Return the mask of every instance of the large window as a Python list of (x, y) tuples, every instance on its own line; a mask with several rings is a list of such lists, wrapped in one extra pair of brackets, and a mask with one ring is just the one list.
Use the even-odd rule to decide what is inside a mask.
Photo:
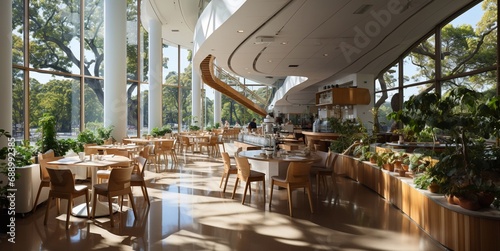
[[(491, 0), (485, 0), (452, 19), (437, 26), (436, 30), (439, 34), (433, 34), (426, 38), (408, 51), (405, 55), (401, 56), (403, 76), (402, 80), (397, 77), (397, 64), (388, 68), (380, 74), (375, 84), (376, 108), (380, 108), (378, 114), (378, 119), (384, 129), (391, 130), (386, 126), (391, 123), (385, 116), (395, 101), (391, 97), (396, 93), (402, 93), (402, 101), (406, 101), (413, 95), (417, 95), (424, 92), (434, 92), (443, 93), (451, 88), (458, 86), (466, 86), (471, 89), (483, 91), (485, 96), (497, 94), (497, 50), (498, 46), (497, 39), (497, 1)], [(439, 55), (435, 53), (440, 51)]]
[[(56, 117), (58, 137), (75, 137), (83, 128), (103, 125), (104, 83), (103, 75), (104, 41), (104, 0), (67, 0), (35, 1), (13, 0), (13, 22), (12, 27), (13, 45), (13, 131), (17, 139), (23, 137), (35, 142), (38, 138), (38, 122), (45, 113)], [(144, 38), (145, 33), (139, 22), (141, 0), (127, 1), (127, 94), (129, 135), (137, 136), (141, 114), (138, 110), (143, 99), (139, 98), (139, 87), (147, 68), (147, 43)], [(28, 36), (24, 36), (29, 29)]]

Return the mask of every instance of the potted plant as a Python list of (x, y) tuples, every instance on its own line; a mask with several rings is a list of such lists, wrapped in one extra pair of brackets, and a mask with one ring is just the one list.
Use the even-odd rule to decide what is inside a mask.
[[(438, 161), (431, 169), (427, 168), (424, 172), (436, 179), (443, 193), (467, 200), (477, 201), (478, 193), (498, 193), (498, 187), (500, 168), (498, 163), (494, 164), (500, 157), (497, 145), (486, 144), (484, 140), (493, 137), (499, 138), (500, 134), (500, 101), (498, 97), (492, 96), (462, 87), (458, 87), (450, 90), (441, 97), (434, 93), (424, 93), (417, 96), (412, 96), (404, 105), (404, 109), (392, 114), (394, 118), (412, 127), (414, 131), (418, 133), (428, 126), (433, 134), (438, 130), (442, 131), (447, 134), (447, 141), (443, 142), (448, 146), (446, 150), (438, 156)], [(478, 206), (471, 206), (472, 210)]]
[(160, 127), (162, 128), (156, 127), (151, 130), (151, 135), (154, 137), (161, 137), (166, 136), (166, 135), (171, 133), (172, 131), (170, 127), (171, 126), (165, 125), (167, 126)]

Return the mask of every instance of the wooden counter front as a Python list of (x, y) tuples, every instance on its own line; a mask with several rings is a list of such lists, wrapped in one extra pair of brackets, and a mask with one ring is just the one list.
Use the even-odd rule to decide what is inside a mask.
[(319, 144), (321, 145), (327, 143), (324, 141), (320, 141), (322, 140), (329, 139), (333, 140), (337, 139), (340, 135), (341, 134), (335, 133), (318, 132), (302, 131), (302, 134), (304, 134), (307, 145), (307, 146), (312, 147), (315, 145), (313, 144)]
[(412, 177), (400, 177), (397, 173), (384, 170), (375, 165), (357, 160), (350, 156), (341, 155), (337, 158), (336, 173), (343, 173), (374, 191), (398, 208), (407, 215), (427, 233), (434, 239), (452, 250), (460, 251), (487, 250), (497, 250), (500, 245), (500, 239), (497, 235), (500, 231), (500, 211), (492, 208), (479, 211), (472, 211), (464, 209), (457, 205), (452, 205), (448, 203), (442, 194), (435, 194), (428, 191), (415, 188)]

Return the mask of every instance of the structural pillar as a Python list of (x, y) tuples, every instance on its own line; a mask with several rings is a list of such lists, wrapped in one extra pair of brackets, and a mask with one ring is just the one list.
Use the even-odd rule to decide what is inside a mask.
[[(0, 3), (0, 86), (2, 91), (0, 93), (0, 129), (4, 129), (12, 134), (12, 69), (12, 0), (2, 0)], [(7, 146), (7, 139), (2, 136), (0, 143), (0, 148)], [(26, 123), (25, 126), (29, 126)]]
[(200, 119), (202, 118), (201, 107), (201, 76), (199, 72), (199, 68), (197, 67), (193, 67), (192, 72), (192, 124), (200, 127), (201, 123)]
[(127, 136), (127, 89), (126, 66), (126, 24), (127, 0), (105, 0), (104, 5), (104, 29), (105, 33), (104, 40), (104, 127), (113, 126), (112, 136), (117, 140), (120, 141)]
[(153, 127), (162, 127), (162, 48), (161, 25), (158, 19), (150, 19), (149, 23), (149, 90), (148, 97), (149, 101), (148, 110), (148, 131), (150, 134)]
[[(221, 112), (222, 108), (221, 101), (221, 93), (218, 91), (214, 90), (215, 94), (214, 92), (214, 125), (217, 123), (222, 123), (221, 118)], [(224, 124), (221, 124), (221, 128), (223, 125)]]

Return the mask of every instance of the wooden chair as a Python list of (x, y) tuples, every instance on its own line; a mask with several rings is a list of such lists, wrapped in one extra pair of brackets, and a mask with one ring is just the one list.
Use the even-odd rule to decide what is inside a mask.
[(218, 156), (218, 151), (215, 149), (219, 146), (217, 144), (217, 140), (218, 140), (216, 136), (210, 136), (208, 140), (208, 141), (199, 142), (200, 149), (202, 149), (204, 147), (208, 148), (207, 149), (207, 154), (210, 156)]
[(334, 186), (335, 192), (336, 190), (338, 194), (338, 187), (336, 183), (336, 177), (337, 175), (334, 169), (339, 154), (331, 152), (329, 152), (328, 155), (327, 162), (324, 167), (318, 166), (314, 166), (311, 168), (311, 172), (316, 178), (316, 189), (317, 197), (319, 196), (321, 184), (322, 183), (325, 188), (328, 189), (328, 184), (326, 178), (327, 176), (331, 177), (333, 186)]
[[(160, 163), (161, 156), (163, 156), (165, 160), (165, 166), (168, 166), (168, 156), (170, 156), (172, 160), (172, 167), (174, 163), (177, 164), (177, 159), (174, 146), (175, 141), (162, 141), (158, 143), (159, 148), (155, 147), (156, 159), (156, 163)], [(158, 168), (160, 167), (157, 164), (157, 172), (159, 172)]]
[[(111, 165), (106, 168), (107, 169), (101, 170), (97, 170), (96, 175), (97, 179), (98, 179), (97, 183), (102, 183), (103, 180), (108, 180), (110, 176), (110, 174), (112, 167), (124, 167), (123, 164), (118, 164), (120, 165)], [(113, 155), (128, 157), (128, 151), (124, 150), (116, 149), (106, 149), (105, 152), (106, 155), (110, 155), (115, 154)]]
[(145, 158), (147, 161), (147, 165), (156, 164), (156, 156), (154, 150), (155, 145), (146, 145), (139, 154), (139, 156)]
[(190, 141), (189, 137), (181, 136), (180, 139), (181, 139), (181, 143), (180, 148), (181, 146), (181, 152), (182, 152), (186, 153), (188, 148), (192, 148), (191, 149), (192, 154), (194, 151), (194, 146), (195, 144)]
[[(60, 159), (61, 157), (56, 158), (53, 150), (50, 150), (43, 154), (39, 152), (38, 156), (40, 175), (40, 179), (41, 181), (38, 190), (36, 198), (34, 202), (32, 212), (35, 212), (36, 210), (38, 200), (41, 193), (42, 188), (46, 187), (50, 187), (50, 178), (48, 173), (46, 169), (47, 164), (46, 163), (53, 160)], [(47, 160), (42, 163), (42, 160)]]
[[(113, 168), (110, 173), (110, 176), (107, 183), (103, 183), (94, 185), (93, 190), (93, 205), (92, 216), (95, 223), (95, 210), (97, 199), (97, 195), (107, 196), (108, 200), (109, 211), (110, 217), (110, 221), (111, 227), (114, 227), (113, 220), (113, 212), (112, 197), (119, 196), (128, 195), (130, 203), (132, 207), (134, 215), (137, 218), (131, 187), (131, 183), (132, 167), (127, 167), (125, 168)], [(122, 210), (123, 202), (123, 197), (122, 199), (120, 208), (120, 212)]]
[(230, 158), (228, 153), (227, 152), (223, 152), (221, 153), (222, 157), (224, 166), (224, 173), (223, 173), (219, 187), (223, 186), (222, 185), (223, 180), (225, 179), (224, 187), (223, 189), (223, 193), (225, 193), (230, 173), (231, 174), (237, 174), (238, 172), (238, 168), (237, 170), (236, 165), (230, 163)]
[(131, 186), (140, 186), (145, 200), (150, 206), (150, 203), (146, 185), (144, 178), (144, 175), (145, 167), (147, 163), (147, 159), (144, 158), (139, 156), (140, 157), (135, 157), (137, 162), (135, 166), (137, 168), (137, 172), (132, 174), (131, 177), (131, 183), (130, 181)]
[(307, 192), (308, 196), (311, 213), (313, 213), (313, 207), (311, 197), (311, 189), (310, 176), (311, 162), (290, 162), (288, 168), (287, 173), (285, 177), (277, 176), (272, 176), (269, 208), (271, 208), (272, 201), (273, 189), (274, 185), (288, 189), (287, 190), (288, 196), (289, 208), (290, 216), (293, 216), (292, 209), (292, 198), (291, 193), (294, 189), (299, 188), (305, 188)]
[(236, 161), (237, 173), (237, 177), (233, 191), (232, 198), (233, 199), (240, 179), (246, 183), (243, 197), (242, 204), (244, 204), (246, 198), (246, 194), (249, 187), (251, 189), (250, 183), (255, 182), (262, 181), (263, 185), (264, 197), (264, 204), (265, 202), (265, 193), (266, 195), (265, 186), (265, 174), (257, 171), (250, 170), (250, 165), (247, 158), (245, 157), (234, 156)]
[[(69, 227), (69, 219), (71, 214), (71, 210), (73, 203), (73, 198), (85, 195), (87, 206), (87, 215), (90, 215), (88, 207), (89, 200), (88, 187), (84, 185), (75, 185), (75, 180), (72, 173), (70, 169), (62, 169), (46, 168), (47, 171), (50, 177), (50, 185), (49, 198), (47, 203), (47, 207), (44, 220), (44, 225), (46, 225), (50, 207), (51, 198), (68, 199), (67, 209), (66, 224), (66, 229), (70, 228)], [(45, 158), (42, 162), (47, 160)]]
[(225, 149), (224, 139), (222, 134), (218, 134), (217, 137), (217, 151), (220, 152), (220, 147), (218, 146), (222, 145), (223, 151), (223, 152), (227, 151)]

